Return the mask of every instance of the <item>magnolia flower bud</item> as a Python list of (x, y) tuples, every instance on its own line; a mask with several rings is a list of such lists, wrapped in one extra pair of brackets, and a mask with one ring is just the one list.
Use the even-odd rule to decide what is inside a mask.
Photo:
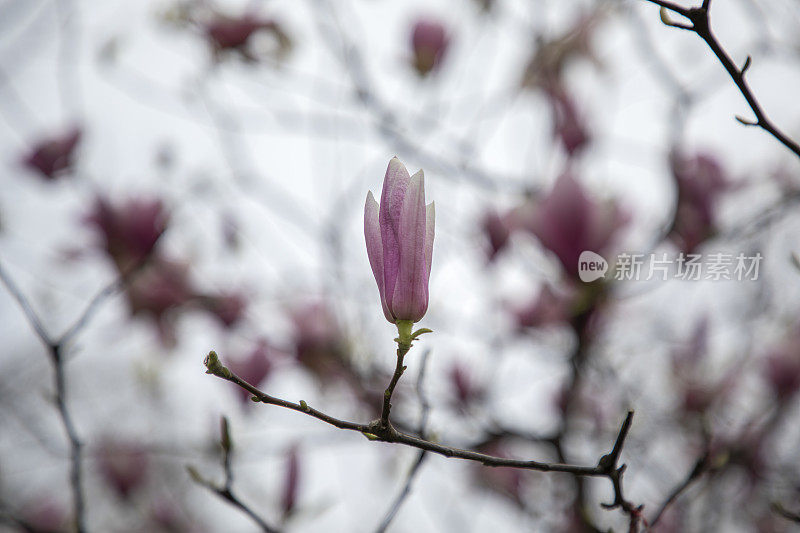
[(421, 170), (411, 177), (403, 164), (395, 157), (390, 161), (385, 175), (380, 206), (375, 200), (371, 192), (367, 194), (364, 222), (367, 252), (372, 270), (378, 286), (385, 318), (392, 323), (400, 321), (418, 322), (425, 314), (428, 304), (428, 286), (432, 257), (435, 212), (433, 202), (425, 206), (424, 175)]
[(436, 21), (430, 20), (420, 20), (414, 25), (411, 40), (412, 50), (414, 55), (413, 60), (413, 64), (417, 71), (421, 76), (425, 76), (438, 67), (442, 60), (449, 44), (449, 39), (446, 30), (442, 24)]

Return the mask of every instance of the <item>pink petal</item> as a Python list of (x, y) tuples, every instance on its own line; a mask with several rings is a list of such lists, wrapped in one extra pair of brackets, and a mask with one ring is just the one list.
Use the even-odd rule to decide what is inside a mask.
[(379, 205), (375, 200), (371, 190), (367, 196), (364, 214), (364, 229), (367, 251), (371, 268), (379, 289), (380, 298), (383, 310), (386, 317), (391, 323), (393, 320), (387, 306), (385, 295), (383, 258), (383, 247), (381, 237), (381, 230), (379, 222)]
[(383, 249), (383, 264), (384, 292), (387, 306), (391, 308), (390, 298), (393, 294), (398, 275), (398, 266), (400, 259), (400, 248), (399, 233), (401, 213), (410, 177), (406, 168), (395, 156), (389, 163), (384, 179), (379, 216)]
[(432, 202), (426, 206), (426, 217), (425, 240), (425, 260), (427, 272), (426, 278), (426, 282), (429, 280), (431, 269), (435, 228), (435, 207), (434, 202)]
[(389, 306), (395, 318), (416, 322), (423, 316), (427, 308), (428, 298), (425, 236), (426, 238), (426, 210), (424, 200), (424, 173), (420, 171), (410, 179), (402, 207), (398, 234), (399, 240), (399, 265), (396, 283)]

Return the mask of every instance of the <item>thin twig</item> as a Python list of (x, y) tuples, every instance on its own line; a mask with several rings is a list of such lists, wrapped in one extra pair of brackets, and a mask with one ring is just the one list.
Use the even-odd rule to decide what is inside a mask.
[(391, 401), (394, 390), (399, 380), (406, 368), (403, 363), (405, 355), (406, 355), (410, 347), (398, 346), (397, 352), (396, 367), (389, 384), (384, 393), (382, 411), (380, 421), (382, 426), (388, 427), (389, 423), (389, 418), (391, 407)]
[(650, 523), (650, 528), (655, 527), (665, 511), (686, 489), (704, 474), (708, 467), (709, 454), (707, 450), (696, 462), (692, 469), (682, 481), (676, 485), (659, 509)]
[(771, 506), (771, 509), (777, 514), (788, 520), (793, 522), (800, 523), (800, 512), (794, 512), (790, 511), (785, 508), (778, 502), (774, 502)]
[[(376, 529), (376, 533), (381, 533), (385, 532), (411, 492), (411, 487), (427, 455), (427, 451), (421, 450), (418, 453), (407, 475), (401, 490), (398, 494), (381, 522)], [(418, 432), (422, 438), (427, 438), (426, 429), (430, 409), (430, 405), (424, 391), (423, 383), (428, 359), (430, 354), (430, 350), (426, 350), (423, 354), (420, 364), (420, 368), (417, 379), (416, 386), (416, 392), (420, 402), (420, 420), (418, 428)]]
[(55, 343), (65, 347), (73, 338), (85, 328), (105, 301), (109, 298), (125, 288), (142, 270), (149, 262), (152, 256), (152, 251), (151, 251), (115, 279), (100, 290), (95, 294), (86, 306), (81, 314), (75, 321), (72, 326), (68, 327)]
[(745, 75), (751, 64), (751, 59), (749, 55), (741, 68), (737, 67), (729, 55), (723, 48), (712, 31), (709, 18), (710, 0), (704, 0), (701, 6), (696, 8), (684, 8), (671, 2), (660, 0), (645, 0), (682, 16), (691, 21), (691, 25), (687, 25), (671, 22), (662, 17), (667, 25), (691, 31), (703, 39), (721, 63), (730, 76), (749, 105), (756, 118), (755, 122), (736, 116), (737, 120), (743, 124), (753, 126), (758, 126), (769, 133), (797, 156), (800, 157), (800, 145), (778, 129), (766, 115), (757, 99), (750, 88), (746, 80)]
[(51, 339), (38, 316), (23, 293), (0, 264), (0, 278), (11, 295), (16, 299), (37, 335), (42, 342), (47, 348), (54, 371), (55, 387), (55, 402), (69, 442), (70, 452), (70, 484), (73, 500), (73, 507), (75, 528), (78, 533), (86, 532), (85, 515), (85, 505), (82, 472), (82, 444), (79, 438), (67, 404), (67, 391), (62, 344)]
[(40, 319), (24, 295), (19, 288), (13, 281), (0, 262), (0, 279), (6, 287), (8, 291), (17, 302), (31, 325), (42, 342), (49, 346), (53, 344)]
[(85, 505), (82, 475), (82, 443), (79, 438), (67, 404), (67, 393), (65, 372), (62, 349), (60, 344), (50, 345), (51, 360), (55, 371), (56, 393), (55, 398), (58, 410), (70, 444), (70, 479), (73, 495), (76, 525), (78, 532), (86, 531), (85, 522)]
[(279, 533), (279, 530), (271, 526), (261, 517), (247, 505), (243, 503), (233, 491), (232, 451), (233, 447), (230, 436), (227, 418), (222, 417), (221, 422), (221, 434), (220, 443), (223, 453), (222, 461), (224, 473), (224, 480), (223, 485), (219, 486), (201, 476), (197, 470), (191, 466), (187, 466), (187, 470), (193, 481), (207, 489), (232, 505), (238, 508), (254, 521), (261, 529), (265, 533)]

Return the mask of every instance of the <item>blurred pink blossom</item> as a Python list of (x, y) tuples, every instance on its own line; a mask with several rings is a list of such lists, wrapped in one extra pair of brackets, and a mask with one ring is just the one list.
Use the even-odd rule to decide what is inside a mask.
[(118, 204), (112, 204), (107, 198), (97, 197), (92, 210), (86, 217), (86, 221), (97, 229), (102, 237), (102, 247), (115, 264), (121, 275), (143, 262), (152, 251), (158, 240), (167, 227), (168, 216), (160, 199), (133, 198)]
[(140, 444), (131, 441), (113, 440), (106, 440), (100, 447), (98, 451), (98, 470), (103, 480), (119, 497), (126, 499), (130, 497), (133, 492), (143, 486), (148, 475), (149, 459), (145, 450)]
[(29, 153), (23, 157), (22, 162), (25, 166), (40, 173), (45, 179), (54, 180), (63, 172), (69, 169), (73, 165), (74, 153), (82, 136), (81, 128), (74, 127), (64, 133), (56, 136), (43, 139), (34, 144)]
[(670, 159), (671, 168), (678, 192), (674, 220), (669, 237), (682, 251), (690, 253), (716, 232), (716, 206), (723, 193), (730, 188), (730, 182), (720, 163), (715, 157), (703, 153), (687, 156), (674, 152)]
[(414, 25), (412, 30), (411, 43), (413, 55), (413, 66), (421, 76), (425, 76), (439, 67), (448, 48), (449, 44), (449, 37), (445, 28), (440, 22), (430, 19), (420, 19)]
[(627, 222), (627, 217), (613, 202), (601, 202), (593, 200), (574, 177), (568, 172), (557, 179), (551, 191), (545, 196), (537, 200), (530, 201), (517, 211), (521, 226), (536, 236), (542, 245), (553, 253), (559, 260), (565, 272), (574, 279), (578, 277), (578, 261), (581, 253), (588, 250), (602, 255), (609, 247), (620, 230)]
[(247, 308), (248, 302), (244, 295), (236, 292), (228, 292), (211, 296), (207, 295), (201, 298), (202, 305), (208, 311), (224, 326), (229, 328), (237, 324), (243, 317)]
[(290, 313), (293, 333), (293, 341), (297, 362), (323, 383), (328, 382), (349, 372), (349, 365), (345, 357), (345, 346), (340, 329), (332, 313), (324, 301), (317, 301), (299, 305), (293, 308)]
[(537, 328), (555, 324), (568, 322), (573, 315), (576, 295), (572, 291), (566, 292), (562, 291), (556, 292), (548, 285), (544, 285), (529, 303), (513, 312), (517, 328)]
[[(250, 353), (244, 357), (227, 360), (226, 364), (231, 371), (253, 386), (258, 387), (268, 378), (273, 369), (273, 361), (274, 355), (267, 340), (261, 339)], [(249, 404), (250, 394), (245, 390), (239, 387), (234, 388), (243, 405)]]
[(456, 361), (451, 368), (448, 374), (449, 380), (456, 402), (456, 407), (462, 410), (465, 410), (474, 405), (483, 401), (486, 395), (485, 387), (477, 382), (475, 375), (471, 372), (470, 367)]
[(764, 362), (764, 374), (768, 384), (779, 401), (785, 402), (792, 398), (800, 389), (800, 329), (795, 329), (778, 345), (770, 350)]
[(555, 139), (560, 142), (569, 157), (574, 156), (587, 146), (591, 138), (583, 119), (579, 112), (575, 100), (560, 86), (551, 88), (547, 91), (548, 99), (551, 105), (553, 117), (553, 134)]
[(489, 246), (488, 253), (488, 261), (493, 261), (499, 252), (505, 248), (509, 240), (513, 227), (508, 215), (500, 215), (497, 211), (491, 210), (484, 215), (482, 223), (482, 229), (487, 238)]
[(277, 22), (271, 19), (262, 18), (250, 13), (236, 17), (232, 17), (220, 14), (215, 15), (213, 19), (205, 23), (204, 28), (205, 33), (217, 55), (225, 51), (233, 51), (237, 53), (243, 58), (254, 62), (257, 58), (250, 46), (252, 37), (258, 32), (263, 31), (270, 33), (275, 37), (277, 43), (273, 53), (276, 58), (280, 58), (288, 52), (291, 46), (291, 42), (288, 36)]
[(130, 311), (132, 316), (143, 315), (153, 318), (159, 331), (162, 342), (168, 345), (174, 344), (175, 340), (171, 312), (177, 308), (189, 302), (195, 297), (196, 292), (189, 280), (188, 265), (182, 262), (168, 260), (157, 256), (149, 261), (126, 285), (125, 292), (128, 302)]

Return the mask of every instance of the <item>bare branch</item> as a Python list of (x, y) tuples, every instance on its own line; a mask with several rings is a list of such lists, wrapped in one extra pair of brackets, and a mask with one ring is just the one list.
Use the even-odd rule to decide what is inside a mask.
[[(388, 527), (411, 492), (411, 486), (425, 459), (427, 452), (422, 449), (417, 455), (407, 475), (402, 488), (393, 502), (385, 516), (377, 528), (375, 533), (383, 533)], [(420, 412), (419, 435), (426, 439), (426, 429), (430, 407), (429, 403), (423, 389), (423, 383), (428, 360), (430, 354), (430, 350), (426, 350), (423, 354), (420, 365), (416, 386), (417, 395), (420, 402)]]
[(30, 304), (28, 300), (4, 268), (0, 262), (0, 279), (6, 287), (8, 291), (18, 303), (26, 317), (28, 321), (35, 331), (37, 335), (45, 345), (52, 345), (52, 342), (40, 319)]
[(230, 437), (228, 421), (226, 417), (221, 417), (221, 432), (220, 443), (223, 453), (222, 461), (224, 472), (224, 480), (223, 485), (219, 486), (201, 476), (197, 470), (192, 466), (187, 466), (187, 471), (194, 482), (206, 488), (221, 498), (242, 511), (256, 523), (264, 533), (279, 533), (279, 530), (271, 526), (261, 517), (247, 505), (243, 503), (233, 491), (232, 452), (232, 441)]
[(684, 479), (672, 490), (655, 515), (650, 524), (650, 527), (654, 527), (658, 522), (666, 510), (685, 490), (705, 473), (708, 467), (708, 463), (709, 455), (707, 450), (696, 462), (692, 469)]
[[(558, 472), (587, 477), (606, 477), (611, 480), (617, 493), (621, 497), (621, 476), (624, 466), (618, 468), (616, 464), (632, 422), (633, 411), (629, 411), (619, 433), (612, 451), (603, 457), (595, 467), (498, 457), (474, 451), (447, 446), (398, 431), (390, 425), (383, 425), (380, 419), (364, 424), (339, 419), (312, 408), (304, 400), (298, 404), (266, 394), (243, 380), (222, 365), (216, 353), (211, 351), (205, 359), (206, 373), (212, 374), (240, 386), (253, 395), (253, 401), (275, 405), (307, 414), (337, 428), (360, 432), (370, 440), (404, 445), (435, 453), (447, 457), (477, 462), (489, 467), (508, 467), (545, 472)], [(624, 511), (632, 516), (640, 510), (622, 498), (609, 506), (613, 507), (622, 506)]]
[(16, 299), (42, 343), (46, 345), (54, 371), (55, 391), (55, 402), (69, 442), (70, 452), (70, 484), (73, 500), (73, 509), (76, 532), (81, 533), (86, 532), (85, 517), (85, 504), (82, 473), (82, 444), (79, 438), (66, 401), (67, 393), (62, 344), (58, 341), (53, 341), (47, 332), (38, 316), (23, 293), (0, 264), (0, 278), (11, 295)]
[(150, 252), (111, 282), (104, 287), (94, 295), (85, 308), (82, 314), (78, 318), (58, 339), (56, 343), (62, 346), (67, 344), (79, 333), (85, 328), (106, 300), (126, 287), (132, 280), (143, 268), (149, 261), (152, 256), (152, 250)]
[(683, 16), (689, 18), (689, 10), (675, 3), (663, 0), (644, 0), (660, 6), (663, 8)]
[(686, 17), (692, 22), (691, 26), (667, 23), (671, 26), (691, 30), (703, 39), (721, 63), (747, 102), (756, 117), (756, 121), (749, 121), (737, 116), (737, 120), (746, 125), (758, 126), (770, 134), (797, 156), (800, 157), (800, 145), (778, 129), (766, 115), (757, 99), (750, 88), (745, 78), (745, 74), (751, 63), (750, 55), (741, 69), (737, 67), (727, 52), (723, 48), (711, 30), (709, 15), (710, 5), (710, 0), (704, 0), (701, 7), (686, 9), (669, 2), (658, 0), (644, 0), (655, 4)]
[(403, 364), (405, 355), (410, 347), (399, 346), (397, 350), (397, 357), (396, 368), (388, 386), (384, 393), (382, 411), (380, 421), (382, 426), (388, 427), (389, 423), (389, 418), (391, 406), (391, 399), (395, 388), (406, 368)]

